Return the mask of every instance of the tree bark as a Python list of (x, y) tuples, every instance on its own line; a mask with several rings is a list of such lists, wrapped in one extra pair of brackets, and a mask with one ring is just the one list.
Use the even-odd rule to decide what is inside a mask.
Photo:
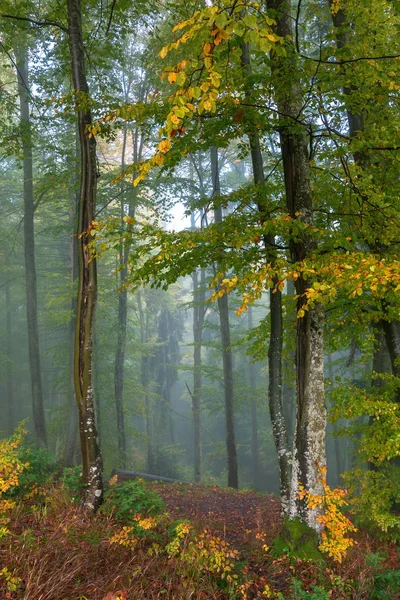
[(92, 122), (91, 114), (86, 103), (89, 90), (86, 78), (80, 0), (67, 0), (69, 41), (74, 89), (77, 95), (77, 105), (81, 160), (77, 237), (78, 251), (78, 287), (75, 344), (75, 390), (79, 414), (79, 423), (83, 468), (83, 477), (85, 485), (84, 506), (94, 512), (103, 501), (102, 459), (97, 437), (93, 383), (93, 329), (97, 290), (96, 258), (90, 254), (86, 236), (88, 229), (95, 217), (95, 205), (97, 181), (96, 144), (94, 136), (89, 137), (88, 130)]
[(142, 299), (142, 292), (138, 290), (137, 295), (137, 299), (140, 323), (140, 331), (142, 348), (141, 371), (141, 381), (143, 390), (146, 422), (147, 452), (147, 471), (150, 473), (155, 473), (156, 467), (156, 452), (154, 442), (154, 423), (153, 408), (150, 396), (149, 384), (150, 382), (150, 370), (149, 357), (147, 348), (149, 335), (149, 329), (148, 316), (144, 314)]
[[(14, 409), (14, 397), (13, 374), (14, 370), (13, 347), (12, 342), (13, 338), (12, 315), (12, 311), (11, 292), (9, 278), (9, 272), (7, 269), (6, 274), (7, 279), (5, 285), (5, 304), (6, 326), (6, 340), (7, 368), (7, 428), (9, 436), (13, 433), (15, 424)], [(8, 261), (6, 255), (6, 265), (8, 268)]]
[[(127, 273), (127, 269), (128, 249), (121, 242), (119, 252), (119, 262), (120, 272), (118, 296), (118, 332), (114, 371), (114, 383), (116, 414), (118, 443), (119, 461), (119, 467), (126, 468), (126, 447), (125, 418), (123, 400), (124, 372), (125, 351), (127, 324), (127, 290), (125, 284)], [(121, 163), (121, 171), (123, 172), (125, 168), (125, 155), (127, 139), (127, 126), (125, 125), (123, 137), (123, 143)], [(123, 198), (120, 206), (121, 212), (121, 228), (124, 228), (125, 206)], [(131, 207), (129, 207), (129, 216), (131, 212)]]
[[(235, 438), (234, 405), (233, 365), (230, 334), (229, 313), (228, 297), (225, 293), (222, 297), (218, 298), (218, 303), (220, 322), (220, 330), (222, 350), (224, 385), (224, 399), (226, 431), (226, 439), (228, 470), (228, 487), (238, 489), (238, 471), (237, 454)], [(217, 148), (213, 146), (211, 149), (211, 168), (213, 192), (213, 196), (220, 195), (220, 186), (218, 162), (218, 153)], [(216, 223), (222, 223), (222, 209), (219, 205), (214, 211)]]
[[(204, 269), (200, 270), (200, 283), (199, 280), (199, 271), (195, 270), (192, 275), (193, 287), (193, 341), (194, 345), (193, 352), (193, 364), (194, 368), (193, 377), (193, 391), (191, 394), (194, 431), (194, 483), (200, 483), (202, 476), (202, 456), (201, 433), (201, 399), (202, 377), (202, 350), (203, 332), (205, 312), (205, 274)], [(192, 227), (194, 227), (193, 219), (192, 217)]]
[[(297, 319), (296, 346), (296, 402), (297, 410), (289, 514), (291, 518), (298, 517), (317, 531), (321, 530), (317, 519), (317, 511), (308, 509), (306, 502), (298, 500), (298, 485), (299, 481), (311, 494), (321, 494), (323, 490), (319, 470), (326, 467), (326, 412), (324, 392), (324, 309), (320, 304), (308, 308), (303, 317)], [(272, 55), (272, 76), (276, 101), (280, 117), (279, 130), (284, 173), (287, 209), (291, 218), (300, 220), (306, 224), (312, 224), (312, 203), (307, 142), (307, 135), (303, 125), (298, 123), (302, 105), (300, 85), (300, 75), (294, 48), (290, 0), (269, 0), (266, 5), (273, 10), (276, 21), (276, 33), (286, 40), (286, 56)], [(293, 262), (301, 262), (313, 252), (315, 246), (311, 238), (306, 233), (289, 242)], [(295, 283), (296, 291), (298, 295), (298, 309), (302, 309), (307, 283), (300, 274)]]
[(64, 466), (73, 466), (76, 454), (77, 446), (78, 429), (77, 406), (74, 379), (75, 330), (76, 326), (76, 319), (77, 299), (75, 289), (78, 272), (78, 265), (75, 238), (72, 232), (76, 226), (77, 209), (79, 198), (79, 190), (75, 195), (75, 200), (74, 205), (70, 210), (70, 214), (69, 218), (71, 229), (69, 241), (70, 279), (72, 288), (71, 303), (71, 319), (69, 329), (69, 375), (68, 398), (68, 423), (67, 434), (63, 454), (61, 461)]
[(24, 252), (26, 287), (26, 299), (29, 361), (31, 381), (33, 416), (37, 445), (41, 447), (47, 447), (47, 436), (42, 388), (40, 348), (38, 325), (37, 302), (37, 289), (35, 255), (34, 222), (33, 168), (32, 145), (32, 137), (30, 117), (28, 68), (28, 54), (26, 45), (24, 40), (20, 46), (15, 49), (20, 110), (20, 122), (22, 134), (24, 191)]
[[(400, 325), (399, 321), (391, 320), (382, 320), (383, 329), (391, 363), (391, 369), (394, 376), (400, 379)], [(400, 403), (400, 390), (397, 395), (396, 401)]]
[[(249, 384), (251, 399), (251, 444), (252, 466), (252, 472), (253, 486), (256, 490), (260, 489), (261, 470), (260, 466), (259, 453), (258, 426), (257, 405), (255, 396), (256, 380), (255, 366), (253, 361), (249, 359), (248, 368)], [(252, 305), (248, 305), (248, 329), (251, 330), (253, 326), (253, 314)]]
[[(279, 289), (269, 289), (270, 305), (270, 334), (268, 354), (269, 375), (268, 388), (269, 409), (274, 441), (278, 456), (280, 480), (281, 513), (287, 516), (289, 509), (289, 503), (291, 468), (291, 453), (288, 440), (287, 425), (283, 408), (282, 387), (282, 359), (283, 337), (282, 306), (282, 294)], [(253, 173), (254, 183), (260, 187), (260, 194), (258, 204), (258, 209), (260, 216), (260, 220), (263, 224), (269, 219), (262, 190), (265, 186), (265, 180), (262, 155), (258, 131), (252, 127), (247, 133), (249, 138)], [(276, 256), (273, 236), (264, 235), (263, 239), (266, 253), (266, 259), (273, 261)], [(242, 66), (246, 69), (247, 75), (251, 75), (251, 67), (248, 43), (242, 43)], [(251, 91), (247, 90), (246, 94), (250, 97)]]

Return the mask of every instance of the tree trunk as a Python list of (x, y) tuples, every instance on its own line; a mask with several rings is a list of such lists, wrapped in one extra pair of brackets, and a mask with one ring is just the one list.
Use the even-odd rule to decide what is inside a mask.
[[(294, 301), (295, 289), (293, 281), (289, 280), (287, 284), (286, 296), (291, 306), (287, 311), (287, 316), (283, 326), (286, 327), (286, 342), (288, 347), (286, 360), (283, 364), (283, 370), (295, 378), (295, 351), (290, 348), (293, 341), (292, 337), (295, 332), (295, 325), (297, 321), (295, 311)], [(287, 428), (287, 432), (289, 443), (289, 447), (293, 448), (293, 443), (295, 424), (296, 401), (295, 394), (295, 385), (288, 381), (288, 376), (283, 383), (283, 408), (285, 416)]]
[(77, 234), (78, 254), (78, 288), (75, 345), (75, 390), (79, 414), (79, 423), (83, 468), (83, 477), (85, 485), (84, 506), (93, 511), (99, 507), (103, 499), (102, 459), (97, 437), (93, 383), (93, 327), (97, 288), (96, 260), (90, 253), (87, 243), (87, 231), (95, 216), (95, 204), (97, 180), (96, 153), (96, 142), (94, 136), (89, 137), (87, 130), (92, 124), (91, 114), (85, 103), (89, 91), (85, 71), (84, 49), (83, 44), (80, 0), (67, 0), (69, 35), (69, 44), (74, 88), (76, 92), (81, 159), (81, 171)]
[[(227, 458), (228, 462), (228, 487), (238, 489), (238, 474), (237, 453), (235, 439), (234, 406), (233, 367), (230, 332), (228, 297), (225, 293), (222, 297), (218, 298), (218, 303), (220, 322), (220, 330), (222, 349), (224, 384), (224, 401), (225, 411), (226, 433)], [(211, 168), (213, 192), (213, 196), (220, 194), (220, 187), (218, 161), (218, 152), (214, 145), (211, 149)], [(215, 209), (215, 222), (218, 223), (222, 222), (222, 210), (220, 206)]]
[[(339, 438), (337, 434), (338, 428), (337, 426), (332, 426), (331, 435), (333, 439), (333, 452), (335, 464), (336, 484), (335, 482), (336, 487), (340, 482), (340, 476), (343, 471), (341, 464), (342, 464), (341, 455), (341, 447)], [(327, 357), (327, 372), (330, 382), (330, 389), (333, 389), (334, 385), (334, 374), (332, 360), (332, 356), (330, 353)], [(328, 448), (328, 460), (330, 455)]]
[(72, 288), (71, 305), (71, 319), (69, 329), (69, 374), (68, 397), (68, 423), (67, 434), (63, 454), (61, 461), (63, 465), (69, 467), (73, 466), (76, 454), (77, 446), (78, 429), (77, 406), (74, 381), (74, 363), (75, 341), (76, 316), (77, 300), (75, 289), (76, 281), (78, 273), (78, 265), (75, 238), (72, 232), (76, 226), (76, 211), (79, 199), (79, 193), (76, 192), (74, 206), (71, 207), (69, 219), (71, 228), (71, 232), (69, 240), (70, 270), (70, 280)]
[[(382, 320), (382, 324), (391, 364), (392, 372), (395, 377), (400, 378), (400, 325), (399, 321), (391, 320)], [(400, 403), (400, 391), (398, 391), (396, 401)]]
[[(14, 400), (13, 375), (14, 371), (13, 348), (12, 342), (13, 338), (12, 317), (12, 311), (11, 292), (9, 278), (9, 272), (7, 268), (6, 275), (7, 279), (5, 285), (5, 304), (6, 326), (6, 341), (7, 369), (7, 429), (9, 436), (13, 433), (15, 424), (14, 409)], [(6, 265), (8, 268), (8, 261), (6, 255)]]
[(194, 483), (200, 483), (202, 475), (202, 457), (201, 434), (201, 399), (202, 377), (202, 344), (205, 310), (205, 274), (204, 269), (200, 270), (200, 283), (199, 280), (199, 273), (196, 269), (192, 275), (193, 287), (193, 340), (194, 344), (193, 355), (194, 370), (193, 375), (193, 391), (191, 394), (194, 431)]
[(151, 403), (149, 386), (150, 380), (150, 370), (149, 357), (147, 348), (149, 335), (149, 324), (147, 314), (145, 318), (142, 300), (142, 294), (140, 290), (137, 291), (137, 299), (140, 323), (140, 330), (142, 350), (141, 369), (141, 381), (143, 390), (146, 422), (147, 452), (147, 461), (146, 459), (147, 471), (150, 473), (155, 473), (156, 467), (156, 452), (154, 442), (154, 422), (152, 402)]
[[(120, 280), (119, 281), (120, 288), (118, 292), (118, 332), (114, 371), (114, 383), (116, 410), (117, 432), (118, 439), (119, 467), (126, 468), (126, 447), (125, 418), (123, 402), (124, 368), (126, 338), (127, 324), (127, 290), (124, 285), (126, 280), (127, 272), (127, 266), (128, 250), (121, 242), (119, 253)], [(123, 139), (121, 166), (122, 173), (125, 168), (125, 154), (127, 138), (127, 127), (125, 124)], [(121, 228), (124, 228), (125, 206), (123, 198), (121, 201)], [(131, 213), (131, 206), (128, 211)], [(125, 183), (122, 179), (122, 185)]]
[[(326, 413), (324, 391), (324, 309), (320, 304), (306, 310), (302, 318), (297, 319), (296, 350), (296, 425), (289, 513), (292, 518), (298, 517), (319, 532), (320, 526), (316, 519), (318, 515), (317, 511), (308, 509), (305, 502), (298, 499), (298, 485), (299, 481), (311, 494), (319, 494), (323, 493), (319, 470), (326, 467)], [(275, 92), (275, 98), (280, 116), (279, 130), (284, 173), (287, 208), (290, 217), (308, 224), (312, 224), (312, 203), (306, 130), (298, 122), (298, 118), (301, 113), (302, 101), (300, 86), (300, 76), (293, 43), (291, 12), (291, 4), (289, 0), (270, 0), (267, 5), (275, 10), (276, 32), (286, 40), (286, 56), (272, 55), (272, 75)], [(313, 252), (314, 242), (304, 233), (301, 237), (290, 242), (292, 261), (301, 262)], [(300, 274), (295, 283), (296, 291), (298, 295), (298, 309), (302, 309), (307, 283)]]
[[(251, 397), (251, 444), (252, 466), (252, 470), (253, 488), (256, 490), (260, 489), (261, 470), (260, 466), (259, 453), (258, 428), (257, 403), (255, 398), (256, 376), (254, 362), (249, 359), (248, 368), (250, 393)], [(251, 330), (253, 326), (253, 316), (252, 305), (248, 305), (248, 329)]]
[[(281, 513), (287, 516), (289, 509), (290, 482), (291, 472), (291, 453), (289, 446), (286, 421), (283, 408), (282, 391), (282, 359), (283, 337), (282, 308), (282, 295), (279, 289), (270, 289), (269, 293), (270, 301), (270, 334), (268, 356), (269, 374), (268, 387), (269, 409), (274, 441), (278, 456), (280, 480)], [(256, 128), (248, 131), (251, 153), (254, 183), (261, 187), (258, 205), (258, 210), (260, 214), (260, 220), (263, 224), (268, 218), (262, 190), (265, 186), (265, 180), (262, 155), (260, 145), (259, 135)], [(264, 235), (263, 239), (266, 252), (266, 259), (273, 261), (276, 256), (273, 237)], [(242, 47), (242, 64), (249, 76), (251, 73), (251, 68), (248, 44), (244, 43)], [(250, 95), (249, 89), (246, 95)]]
[(47, 447), (47, 437), (42, 388), (40, 350), (37, 308), (37, 290), (35, 256), (34, 223), (33, 169), (32, 146), (32, 137), (30, 119), (28, 68), (28, 58), (27, 47), (24, 42), (15, 51), (17, 69), (18, 89), (20, 108), (20, 121), (22, 137), (24, 187), (24, 253), (26, 282), (28, 345), (32, 395), (33, 417), (37, 443), (38, 447)]

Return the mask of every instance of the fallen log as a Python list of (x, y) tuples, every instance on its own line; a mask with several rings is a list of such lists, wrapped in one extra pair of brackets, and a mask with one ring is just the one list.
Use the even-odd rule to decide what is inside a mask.
[(138, 479), (142, 479), (148, 481), (159, 481), (169, 483), (186, 483), (179, 480), (161, 476), (127, 470), (114, 468), (111, 473), (111, 478), (117, 475), (118, 482), (122, 482), (130, 480)]

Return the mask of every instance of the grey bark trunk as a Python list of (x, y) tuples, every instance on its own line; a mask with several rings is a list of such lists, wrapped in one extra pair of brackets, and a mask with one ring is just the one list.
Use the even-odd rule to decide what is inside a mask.
[[(114, 384), (118, 441), (119, 467), (126, 468), (126, 447), (125, 418), (123, 400), (124, 374), (125, 349), (126, 343), (127, 319), (127, 291), (125, 286), (124, 286), (127, 274), (127, 268), (128, 250), (121, 242), (119, 252), (120, 274), (119, 283), (120, 287), (118, 295), (118, 332), (114, 371)], [(125, 168), (125, 155), (127, 139), (127, 127), (125, 124), (123, 139), (123, 143), (121, 163), (121, 171), (123, 172)], [(122, 198), (121, 203), (121, 228), (124, 227), (125, 206)], [(131, 206), (128, 211), (131, 213)]]
[(97, 289), (96, 259), (91, 256), (87, 243), (86, 233), (95, 217), (95, 206), (97, 178), (96, 142), (94, 136), (89, 137), (87, 129), (92, 125), (91, 113), (84, 102), (89, 90), (86, 78), (80, 0), (67, 0), (69, 43), (74, 88), (78, 96), (78, 121), (81, 157), (80, 188), (77, 235), (78, 255), (78, 287), (75, 344), (75, 390), (79, 414), (79, 427), (85, 488), (83, 505), (90, 510), (95, 511), (103, 501), (102, 459), (97, 437), (93, 383), (93, 328)]
[(150, 381), (150, 370), (149, 357), (147, 347), (147, 341), (149, 337), (149, 327), (148, 318), (144, 313), (142, 298), (142, 292), (138, 290), (137, 295), (137, 299), (140, 323), (140, 331), (142, 348), (141, 371), (141, 381), (143, 390), (145, 411), (146, 425), (147, 451), (147, 469), (149, 473), (154, 473), (156, 469), (156, 451), (154, 441), (154, 422), (153, 409), (149, 387)]
[[(255, 396), (256, 380), (256, 375), (254, 362), (249, 358), (248, 369), (249, 384), (251, 399), (251, 447), (253, 488), (256, 490), (260, 489), (261, 473), (259, 454), (258, 425), (257, 404)], [(252, 306), (249, 304), (248, 311), (248, 327), (250, 331), (253, 326), (253, 313)]]
[[(13, 341), (12, 311), (11, 292), (9, 278), (9, 271), (7, 270), (6, 274), (7, 280), (5, 284), (5, 304), (6, 326), (6, 344), (7, 366), (7, 426), (8, 434), (12, 435), (15, 426), (14, 409), (14, 396), (13, 375), (14, 369), (13, 348), (12, 339)], [(6, 256), (6, 264), (8, 267), (8, 261)]]
[(193, 391), (191, 395), (194, 432), (194, 483), (200, 483), (202, 476), (202, 455), (201, 432), (201, 400), (202, 378), (202, 350), (203, 332), (205, 312), (205, 273), (203, 268), (200, 272), (200, 283), (199, 280), (199, 273), (196, 269), (192, 275), (193, 287), (193, 341), (194, 345), (193, 352), (193, 364), (194, 368), (193, 377)]
[(28, 57), (27, 48), (24, 41), (20, 47), (15, 49), (20, 110), (20, 121), (22, 136), (23, 162), (24, 192), (24, 252), (26, 287), (26, 302), (29, 360), (31, 383), (33, 416), (37, 445), (41, 447), (47, 447), (47, 436), (42, 388), (40, 348), (38, 327), (36, 270), (35, 257), (34, 222), (33, 168), (32, 147), (32, 137), (30, 119), (28, 68)]
[[(298, 481), (312, 494), (319, 494), (323, 493), (319, 469), (326, 467), (326, 414), (324, 390), (324, 309), (320, 304), (306, 310), (304, 317), (297, 320), (296, 346), (296, 401), (297, 411), (289, 513), (292, 518), (297, 517), (318, 531), (321, 525), (316, 521), (317, 512), (308, 508), (305, 502), (298, 499)], [(308, 224), (312, 224), (312, 203), (306, 130), (296, 122), (301, 112), (302, 100), (299, 80), (300, 74), (298, 69), (293, 41), (291, 10), (290, 0), (269, 0), (267, 5), (276, 11), (276, 33), (286, 40), (286, 56), (272, 55), (272, 75), (275, 88), (275, 98), (280, 116), (280, 139), (284, 173), (287, 209), (291, 219), (298, 219)], [(298, 262), (303, 260), (312, 252), (314, 245), (310, 238), (304, 233), (302, 238), (290, 241), (292, 260)], [(303, 295), (307, 287), (305, 280), (300, 276), (295, 282), (299, 310), (303, 304)]]
[[(69, 375), (68, 398), (68, 423), (67, 434), (63, 454), (61, 461), (64, 466), (73, 466), (77, 448), (78, 428), (77, 404), (76, 400), (74, 380), (74, 363), (75, 341), (76, 314), (77, 300), (75, 287), (78, 273), (78, 264), (75, 237), (71, 232), (69, 240), (70, 280), (73, 289), (71, 299), (71, 319), (69, 329)], [(70, 210), (70, 224), (72, 232), (76, 227), (76, 214), (79, 198), (78, 192), (75, 197), (74, 207)]]
[[(333, 425), (332, 429), (333, 445), (333, 450), (335, 463), (336, 477), (336, 485), (339, 485), (340, 481), (340, 476), (343, 471), (342, 466), (341, 454), (340, 441), (337, 432), (338, 427)], [(330, 353), (327, 357), (327, 366), (328, 376), (331, 383), (330, 384), (331, 390), (333, 387), (334, 374), (332, 360), (332, 356)], [(329, 457), (329, 451), (328, 454)]]
[[(229, 313), (228, 296), (226, 294), (218, 299), (221, 343), (222, 347), (223, 372), (224, 378), (224, 397), (226, 432), (226, 439), (228, 470), (228, 487), (238, 489), (238, 473), (237, 452), (235, 438), (234, 405), (233, 364), (230, 334)], [(217, 148), (211, 147), (211, 169), (213, 192), (213, 196), (220, 194), (220, 186), (218, 162), (218, 153)], [(222, 222), (222, 212), (221, 205), (215, 209), (215, 222), (218, 223)]]

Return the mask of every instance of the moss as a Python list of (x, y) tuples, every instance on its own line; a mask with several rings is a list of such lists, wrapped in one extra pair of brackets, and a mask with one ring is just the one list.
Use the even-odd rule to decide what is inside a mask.
[(304, 560), (312, 560), (316, 562), (324, 562), (324, 558), (322, 554), (318, 549), (319, 542), (317, 533), (311, 528), (298, 519), (290, 520), (286, 518), (283, 524), (283, 528), (279, 536), (273, 540), (270, 548), (271, 556), (278, 557), (284, 554)]

